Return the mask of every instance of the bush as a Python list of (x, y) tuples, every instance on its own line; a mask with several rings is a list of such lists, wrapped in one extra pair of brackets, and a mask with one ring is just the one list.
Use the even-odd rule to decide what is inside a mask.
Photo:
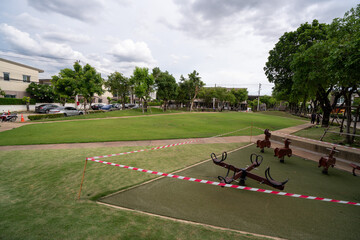
[(163, 103), (163, 101), (156, 101), (152, 102), (148, 102), (148, 106), (161, 106)]
[(100, 113), (104, 113), (107, 111), (101, 110), (88, 110), (87, 113), (90, 114)]
[(29, 114), (28, 119), (32, 121), (35, 120), (46, 119), (55, 118), (59, 118), (64, 117), (64, 114), (60, 113), (56, 113), (58, 114), (46, 114), (30, 115)]
[[(8, 98), (0, 98), (0, 105), (26, 105), (26, 103), (22, 100), (24, 99)], [(31, 105), (35, 105), (36, 104), (36, 100), (34, 99), (30, 99), (30, 103)]]

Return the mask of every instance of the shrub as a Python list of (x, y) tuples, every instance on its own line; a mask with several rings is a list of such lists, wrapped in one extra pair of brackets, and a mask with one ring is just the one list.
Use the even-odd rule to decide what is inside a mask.
[(32, 121), (35, 120), (46, 119), (55, 118), (59, 118), (64, 117), (64, 114), (60, 113), (56, 113), (58, 114), (46, 114), (30, 115), (29, 114), (28, 119)]
[[(23, 105), (27, 104), (22, 100), (24, 99), (8, 98), (0, 98), (0, 105)], [(30, 103), (31, 105), (35, 105), (36, 104), (36, 100), (34, 99), (30, 99)]]
[(163, 103), (163, 101), (151, 101), (153, 102), (148, 102), (148, 106), (161, 106)]
[(88, 110), (87, 113), (90, 114), (100, 113), (104, 113), (107, 111), (101, 110)]

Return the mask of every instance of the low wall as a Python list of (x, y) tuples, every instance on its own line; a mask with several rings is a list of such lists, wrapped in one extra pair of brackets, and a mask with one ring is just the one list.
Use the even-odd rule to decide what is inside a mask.
[[(311, 141), (297, 140), (297, 139), (290, 136), (291, 142), (290, 149), (291, 145), (302, 148), (319, 153), (324, 154), (324, 156), (328, 155), (329, 151), (328, 148), (332, 148), (331, 146), (323, 143), (318, 143)], [(360, 163), (360, 155), (358, 151), (349, 149), (337, 149), (341, 152), (335, 154), (335, 157), (341, 158), (350, 161)], [(284, 144), (283, 143), (284, 136), (279, 136), (272, 134), (271, 139), (280, 143), (280, 144)]]

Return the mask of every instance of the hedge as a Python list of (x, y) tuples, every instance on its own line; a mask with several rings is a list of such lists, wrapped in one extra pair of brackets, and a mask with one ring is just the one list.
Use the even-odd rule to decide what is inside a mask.
[(58, 114), (43, 114), (33, 115), (29, 115), (28, 118), (30, 120), (37, 120), (44, 119), (55, 118), (59, 118), (64, 117), (64, 114), (60, 113), (56, 113)]
[(101, 110), (88, 110), (87, 113), (90, 114), (100, 113), (104, 113), (107, 111)]
[[(0, 98), (0, 105), (26, 105), (26, 104), (22, 99), (10, 98)], [(30, 99), (30, 103), (31, 105), (35, 105), (36, 104), (36, 100), (34, 99)]]

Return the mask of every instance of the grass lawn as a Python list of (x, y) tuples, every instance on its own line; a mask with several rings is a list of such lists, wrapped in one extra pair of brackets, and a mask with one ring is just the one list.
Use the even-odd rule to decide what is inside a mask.
[(303, 117), (300, 117), (292, 114), (288, 112), (282, 111), (264, 111), (262, 112), (258, 112), (261, 114), (272, 116), (276, 116), (280, 117), (291, 118), (305, 121), (309, 121), (309, 120)]
[[(310, 128), (299, 131), (292, 134), (294, 135), (307, 138), (318, 140), (323, 136), (325, 128), (319, 126), (315, 126), (315, 127)], [(323, 141), (337, 144), (346, 145), (346, 135), (342, 135), (335, 133), (333, 133), (328, 132), (323, 139)], [(355, 137), (354, 143), (349, 146), (356, 147), (360, 147), (360, 137)], [(334, 126), (330, 128), (330, 132), (339, 132), (339, 127)], [(360, 136), (360, 131), (358, 128), (356, 134)], [(353, 130), (354, 129), (351, 129), (351, 134)]]
[[(167, 220), (156, 217), (105, 207), (97, 204), (91, 199), (146, 181), (155, 177), (149, 174), (143, 174), (89, 162), (87, 166), (81, 201), (76, 201), (83, 169), (85, 157), (122, 152), (141, 148), (124, 148), (97, 148), (87, 149), (53, 150), (0, 151), (0, 239), (259, 239), (255, 237)], [(211, 152), (219, 153), (224, 150), (237, 148), (240, 144), (213, 144), (209, 145), (186, 145), (155, 151), (131, 154), (126, 156), (110, 158), (110, 161), (142, 167), (148, 169), (170, 172), (209, 158)]]
[(83, 119), (106, 118), (113, 117), (136, 116), (148, 115), (161, 114), (180, 113), (184, 111), (176, 110), (168, 110), (165, 112), (160, 108), (149, 108), (148, 112), (142, 113), (142, 112), (141, 108), (137, 109), (129, 109), (116, 111), (112, 111), (99, 113), (90, 114), (75, 116), (59, 118), (48, 119), (44, 119), (35, 121), (34, 122), (58, 121), (70, 120)]
[[(305, 122), (297, 119), (274, 116), (270, 116), (265, 114), (234, 112), (228, 112), (226, 113), (188, 113), (172, 115), (155, 115), (139, 117), (94, 120), (54, 122), (33, 124), (24, 126), (8, 131), (0, 132), (0, 145), (14, 145), (37, 144), (59, 143), (90, 142), (120, 141), (131, 140), (170, 139), (189, 138), (199, 138), (210, 137), (248, 127), (252, 125), (263, 129), (268, 128), (272, 131), (301, 124)], [(264, 133), (261, 130), (248, 128), (247, 130), (236, 132), (231, 135), (256, 135)]]

